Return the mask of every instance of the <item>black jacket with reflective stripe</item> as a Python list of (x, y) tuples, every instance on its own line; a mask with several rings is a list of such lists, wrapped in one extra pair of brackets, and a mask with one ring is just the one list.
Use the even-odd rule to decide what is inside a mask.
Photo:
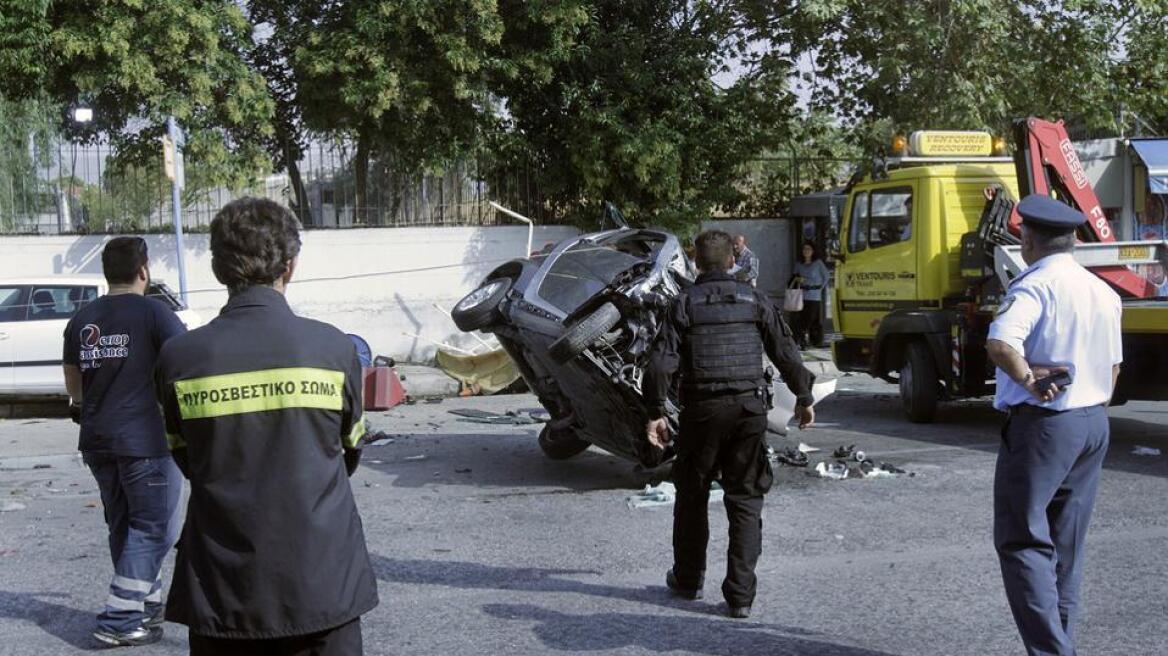
[(352, 342), (333, 326), (293, 315), (282, 294), (268, 287), (254, 287), (233, 295), (218, 317), (205, 326), (168, 341), (160, 353), (156, 379), (172, 450), (184, 462), (191, 493), (167, 606), (167, 619), (187, 625), (197, 634), (223, 638), (262, 639), (313, 633), (345, 624), (378, 604), (376, 583), (343, 458), (345, 447), (354, 448), (363, 432), (361, 368)]
[(674, 375), (679, 374), (683, 394), (700, 396), (754, 390), (762, 384), (762, 352), (767, 355), (801, 405), (811, 405), (814, 376), (803, 364), (802, 357), (789, 328), (767, 298), (747, 283), (738, 283), (730, 274), (712, 273), (699, 276), (695, 285), (675, 298), (652, 347), (642, 386), (645, 405), (651, 417), (661, 417)]

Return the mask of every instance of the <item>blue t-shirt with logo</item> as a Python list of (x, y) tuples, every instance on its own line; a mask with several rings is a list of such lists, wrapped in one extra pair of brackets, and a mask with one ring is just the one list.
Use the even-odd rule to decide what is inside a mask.
[(154, 370), (161, 345), (171, 337), (185, 332), (186, 328), (174, 312), (160, 301), (135, 294), (128, 293), (104, 296), (83, 307), (69, 322), (64, 333), (64, 364), (78, 366), (82, 372), (83, 390), (79, 450), (118, 456), (141, 457), (166, 457), (169, 453), (162, 419), (153, 383)]

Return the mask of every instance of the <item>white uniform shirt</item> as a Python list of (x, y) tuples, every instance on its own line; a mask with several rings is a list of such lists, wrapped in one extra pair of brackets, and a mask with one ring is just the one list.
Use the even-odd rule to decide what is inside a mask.
[(1015, 382), (999, 368), (996, 373), (996, 391), (994, 407), (1000, 410), (1026, 403), (1057, 410), (1080, 408), (1107, 403), (1112, 393), (1112, 366), (1122, 362), (1121, 327), (1121, 303), (1119, 297), (1106, 283), (1076, 262), (1070, 254), (1057, 254), (1043, 258), (1029, 267), (1013, 280), (989, 330), (988, 338), (999, 340), (1014, 348), (1032, 366), (1067, 366), (1074, 380), (1049, 403), (1040, 404), (1020, 385)]

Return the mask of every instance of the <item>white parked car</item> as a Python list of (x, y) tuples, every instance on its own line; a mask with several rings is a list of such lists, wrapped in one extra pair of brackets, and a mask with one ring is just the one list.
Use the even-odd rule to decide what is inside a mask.
[[(108, 284), (101, 275), (74, 275), (0, 280), (0, 397), (23, 397), (66, 396), (62, 369), (63, 335), (67, 322), (83, 305), (107, 293)], [(201, 319), (183, 304), (180, 298), (162, 282), (153, 281), (147, 294), (174, 310), (189, 329), (201, 325)]]

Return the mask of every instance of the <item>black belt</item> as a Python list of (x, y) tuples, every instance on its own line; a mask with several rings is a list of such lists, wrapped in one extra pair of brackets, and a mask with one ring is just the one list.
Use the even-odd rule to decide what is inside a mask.
[[(1009, 413), (1011, 416), (1018, 415), (1054, 416), (1075, 410), (1087, 409), (1091, 407), (1099, 407), (1097, 406), (1089, 406), (1085, 408), (1073, 408), (1065, 410), (1057, 410), (1024, 403), (1009, 407)], [(1106, 404), (1099, 404), (1101, 406)]]
[(1009, 412), (1010, 416), (1021, 415), (1053, 416), (1066, 412), (1025, 403), (1009, 407)]

